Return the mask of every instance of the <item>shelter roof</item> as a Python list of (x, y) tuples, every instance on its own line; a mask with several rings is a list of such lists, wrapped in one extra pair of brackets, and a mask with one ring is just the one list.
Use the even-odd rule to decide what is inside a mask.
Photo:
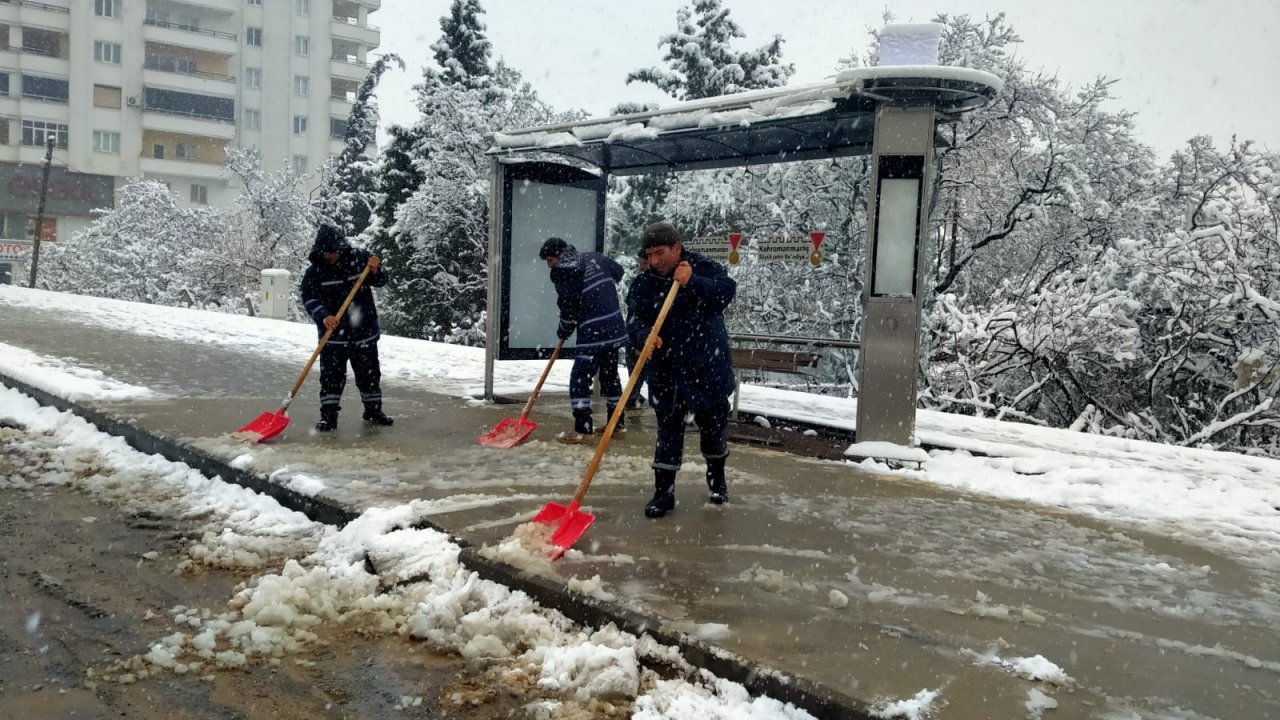
[(508, 156), (540, 152), (573, 157), (616, 175), (659, 173), (870, 154), (876, 108), (880, 106), (932, 106), (944, 120), (987, 103), (1001, 90), (1003, 82), (991, 73), (954, 66), (898, 66), (856, 68), (839, 74), (834, 81), (792, 87), (772, 88), (679, 103), (651, 111), (501, 132), (490, 135), (489, 155)]

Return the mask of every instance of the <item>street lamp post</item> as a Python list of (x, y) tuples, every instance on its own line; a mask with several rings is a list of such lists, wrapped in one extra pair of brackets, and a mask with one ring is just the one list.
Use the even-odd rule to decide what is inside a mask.
[(41, 237), (52, 157), (56, 142), (56, 136), (52, 133), (48, 135), (46, 145), (47, 149), (42, 174), (42, 180), (34, 231), (33, 246), (29, 282), (29, 288), (35, 288), (41, 242)]

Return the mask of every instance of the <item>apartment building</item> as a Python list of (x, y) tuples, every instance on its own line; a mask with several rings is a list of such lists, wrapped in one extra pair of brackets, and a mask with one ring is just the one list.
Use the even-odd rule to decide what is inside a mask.
[(47, 140), (55, 139), (42, 239), (53, 241), (89, 225), (93, 209), (112, 206), (114, 190), (130, 178), (142, 176), (167, 183), (183, 202), (193, 205), (227, 204), (237, 190), (223, 175), (227, 148), (260, 147), (268, 171), (287, 165), (307, 174), (341, 151), (347, 115), (381, 34), (368, 22), (380, 0), (0, 0), (0, 283), (20, 268), (22, 242), (32, 237)]

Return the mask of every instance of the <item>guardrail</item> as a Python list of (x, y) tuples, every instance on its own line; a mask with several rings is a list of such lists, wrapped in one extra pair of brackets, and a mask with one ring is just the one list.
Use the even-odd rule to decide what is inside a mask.
[(144, 69), (204, 78), (232, 82), (236, 82), (236, 77), (224, 74), (201, 71), (197, 70), (191, 71), (180, 69), (175, 66), (166, 66), (162, 63), (151, 61), (144, 61)]
[(70, 10), (69, 7), (34, 1), (35, 0), (0, 0), (0, 4), (10, 4), (26, 6), (53, 12), (65, 14), (69, 14)]
[(194, 26), (172, 23), (148, 18), (144, 20), (144, 24), (156, 27), (179, 30), (181, 31), (233, 40), (238, 40), (238, 34), (229, 32), (204, 29)]
[(332, 19), (333, 21), (341, 24), (353, 26), (380, 32), (379, 26), (359, 22), (358, 18), (333, 16)]

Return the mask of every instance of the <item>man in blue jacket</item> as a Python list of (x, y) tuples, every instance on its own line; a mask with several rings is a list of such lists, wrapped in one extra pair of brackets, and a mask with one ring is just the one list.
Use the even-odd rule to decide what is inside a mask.
[[(394, 421), (383, 412), (380, 385), (380, 365), (377, 344), (380, 332), (374, 297), (371, 288), (386, 285), (387, 277), (378, 257), (352, 247), (338, 227), (321, 225), (309, 256), (310, 264), (301, 281), (301, 299), (304, 309), (315, 321), (320, 335), (331, 328), (334, 332), (320, 354), (320, 388), (321, 420), (314, 426), (319, 432), (335, 431), (349, 361), (364, 405), (363, 420), (375, 425), (390, 426)], [(335, 315), (366, 265), (370, 268), (370, 273), (341, 319)]]
[(635, 321), (631, 327), (632, 341), (641, 343), (654, 324), (673, 281), (681, 286), (660, 331), (655, 349), (644, 370), (657, 423), (657, 437), (654, 455), (655, 494), (645, 507), (646, 517), (660, 518), (675, 508), (674, 483), (683, 458), (684, 418), (691, 412), (699, 429), (701, 452), (707, 464), (708, 502), (719, 505), (728, 501), (725, 466), (728, 454), (727, 430), (734, 376), (724, 312), (736, 295), (736, 284), (723, 265), (700, 254), (684, 249), (678, 231), (669, 222), (657, 222), (645, 227), (640, 241), (649, 262), (649, 270), (635, 279)]
[[(539, 257), (546, 262), (556, 291), (559, 311), (558, 337), (563, 340), (577, 331), (576, 354), (570, 378), (570, 399), (574, 422), (573, 430), (559, 433), (556, 437), (561, 443), (574, 444), (587, 442), (595, 429), (592, 414), (592, 380), (598, 374), (609, 414), (614, 412), (622, 393), (618, 369), (619, 349), (626, 343), (627, 335), (618, 297), (617, 282), (623, 275), (623, 268), (616, 262), (599, 252), (581, 252), (561, 238), (553, 237), (547, 239), (540, 248)], [(624, 431), (624, 421), (621, 417), (614, 433)]]

